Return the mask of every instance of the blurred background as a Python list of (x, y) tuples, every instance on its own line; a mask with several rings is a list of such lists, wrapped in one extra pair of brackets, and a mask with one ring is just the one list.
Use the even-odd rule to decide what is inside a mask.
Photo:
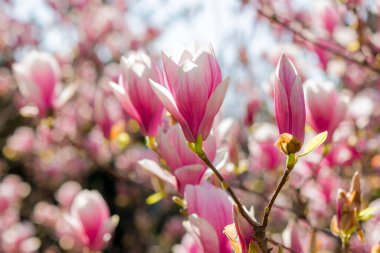
[[(380, 2), (369, 0), (356, 1), (310, 0), (206, 0), (177, 1), (173, 0), (0, 0), (0, 252), (71, 252), (69, 245), (57, 235), (56, 227), (63, 208), (58, 190), (66, 192), (80, 188), (98, 190), (110, 208), (110, 213), (119, 215), (120, 220), (109, 246), (104, 252), (156, 253), (171, 252), (174, 245), (180, 243), (185, 231), (182, 225), (184, 217), (169, 196), (156, 203), (147, 205), (146, 201), (157, 189), (159, 183), (135, 163), (144, 158), (158, 159), (155, 153), (145, 147), (145, 137), (140, 133), (138, 124), (127, 115), (117, 101), (109, 87), (109, 81), (117, 81), (121, 70), (119, 65), (121, 57), (134, 50), (144, 50), (159, 63), (162, 51), (169, 51), (179, 45), (185, 45), (195, 41), (211, 43), (222, 68), (223, 78), (230, 76), (231, 83), (218, 120), (230, 119), (235, 123), (222, 143), (237, 156), (230, 156), (228, 164), (242, 169), (241, 173), (224, 172), (233, 184), (242, 188), (241, 194), (245, 203), (261, 210), (266, 195), (271, 192), (282, 170), (277, 170), (283, 162), (273, 150), (276, 134), (272, 94), (274, 68), (282, 52), (286, 52), (298, 68), (304, 82), (329, 82), (340, 94), (348, 98), (347, 110), (336, 131), (328, 155), (321, 151), (304, 162), (294, 176), (290, 192), (296, 194), (279, 199), (286, 208), (277, 210), (283, 219), (272, 228), (274, 234), (279, 233), (286, 227), (287, 207), (302, 211), (290, 213), (293, 218), (305, 218), (325, 230), (329, 230), (330, 219), (335, 211), (335, 198), (338, 187), (348, 187), (351, 176), (359, 169), (366, 181), (363, 191), (367, 195), (366, 204), (380, 196), (379, 108), (380, 102), (379, 84), (380, 64)], [(20, 93), (12, 66), (34, 50), (43, 51), (52, 55), (58, 62), (62, 75), (59, 94), (68, 94), (59, 108), (48, 112), (43, 118), (31, 114), (27, 99)], [(29, 251), (10, 247), (32, 238)], [(316, 131), (308, 127), (308, 135)]]

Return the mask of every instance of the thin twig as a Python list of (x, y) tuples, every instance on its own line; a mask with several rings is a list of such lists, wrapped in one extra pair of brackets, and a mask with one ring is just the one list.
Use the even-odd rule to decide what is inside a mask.
[[(242, 184), (239, 184), (239, 188), (248, 193), (250, 193), (258, 196), (264, 200), (264, 201), (269, 202), (270, 200), (271, 199), (264, 194), (259, 192), (257, 192), (252, 190), (248, 188)], [(284, 210), (290, 212), (295, 212), (295, 209), (290, 207), (277, 204), (273, 204), (273, 208), (278, 208), (276, 209)]]
[(294, 166), (293, 167), (289, 166), (288, 165), (286, 169), (284, 172), (279, 184), (278, 185), (268, 204), (265, 208), (264, 219), (263, 217), (262, 227), (265, 228), (267, 227), (269, 216), (271, 209), (278, 195), (285, 184), (287, 182), (289, 175), (292, 170)]
[(375, 67), (368, 63), (368, 61), (364, 60), (362, 61), (341, 52), (340, 52), (329, 45), (320, 42), (316, 40), (316, 39), (306, 35), (303, 30), (300, 30), (296, 28), (287, 22), (283, 21), (281, 18), (274, 14), (269, 14), (265, 12), (259, 8), (256, 8), (257, 13), (260, 15), (277, 24), (292, 32), (293, 34), (306, 41), (311, 43), (320, 48), (330, 52), (331, 53), (337, 56), (341, 57), (350, 62), (360, 66), (365, 67), (377, 73), (380, 73), (380, 69)]
[(280, 246), (284, 249), (292, 253), (302, 253), (300, 252), (295, 250), (280, 243), (272, 239), (268, 238), (268, 241), (272, 244), (276, 246)]
[(213, 172), (218, 178), (222, 184), (224, 189), (230, 194), (237, 206), (239, 210), (243, 216), (253, 227), (257, 227), (261, 225), (262, 224), (260, 224), (254, 220), (252, 218), (246, 211), (243, 207), (243, 206), (233, 190), (224, 178), (210, 161), (205, 153), (203, 149), (202, 148), (203, 153), (197, 154), (200, 159), (204, 162), (205, 162), (208, 167), (210, 167)]
[(202, 149), (195, 152), (200, 159), (206, 163), (206, 165), (210, 167), (214, 173), (218, 178), (222, 184), (223, 188), (228, 192), (233, 199), (243, 217), (248, 221), (253, 228), (255, 232), (255, 239), (256, 239), (259, 246), (263, 253), (269, 253), (270, 251), (267, 244), (266, 232), (265, 227), (264, 227), (259, 223), (252, 218), (243, 207), (243, 206), (233, 190), (227, 182), (215, 167), (210, 161), (202, 147)]

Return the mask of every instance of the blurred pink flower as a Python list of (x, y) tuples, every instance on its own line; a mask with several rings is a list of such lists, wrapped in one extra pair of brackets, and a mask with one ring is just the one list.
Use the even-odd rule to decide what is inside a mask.
[(285, 245), (293, 249), (294, 251), (299, 252), (307, 252), (305, 248), (304, 244), (307, 245), (303, 242), (305, 242), (302, 238), (309, 237), (308, 233), (304, 233), (307, 231), (302, 231), (302, 237), (301, 236), (301, 229), (297, 227), (295, 223), (292, 221), (290, 221), (285, 229), (282, 234), (284, 242)]
[(202, 184), (194, 186), (188, 185), (185, 190), (185, 199), (188, 207), (189, 217), (189, 221), (185, 222), (185, 227), (188, 231), (191, 234), (199, 241), (205, 253), (212, 253), (216, 252), (223, 253), (231, 253), (231, 246), (227, 236), (224, 235), (223, 231), (226, 226), (233, 223), (233, 212), (232, 204), (226, 192), (206, 182)]
[(353, 162), (358, 159), (360, 158), (360, 153), (357, 147), (351, 145), (346, 142), (346, 140), (343, 140), (338, 142), (334, 142), (329, 153), (327, 155), (324, 160), (328, 165), (332, 167), (335, 166), (352, 166)]
[(165, 107), (180, 124), (187, 140), (194, 143), (200, 135), (204, 141), (206, 140), (211, 130), (215, 116), (219, 110), (223, 101), (228, 87), (229, 79), (227, 78), (223, 81), (220, 67), (212, 47), (209, 43), (203, 46), (195, 45), (175, 52), (180, 57), (169, 56), (163, 52), (162, 56), (165, 74), (166, 88), (153, 80), (151, 82), (153, 89), (161, 100)]
[(314, 130), (318, 133), (325, 131), (329, 131), (328, 132), (327, 142), (331, 142), (334, 133), (339, 124), (344, 118), (346, 114), (348, 103), (347, 99), (338, 93), (331, 82), (326, 82), (320, 83), (312, 80), (308, 80), (305, 84), (306, 95), (307, 109), (307, 121)]
[(118, 84), (111, 82), (111, 86), (114, 90), (116, 96), (123, 107), (128, 114), (139, 123), (142, 133), (149, 136), (156, 136), (158, 128), (162, 120), (163, 112), (163, 106), (154, 93), (149, 83), (150, 78), (156, 82), (162, 83), (163, 81), (161, 72), (152, 60), (142, 51), (130, 53), (127, 57), (122, 57), (121, 61), (122, 69), (122, 74), (120, 75)]
[(340, 20), (340, 17), (337, 8), (335, 8), (331, 6), (326, 6), (322, 11), (320, 15), (321, 15), (321, 18), (323, 26), (330, 35), (332, 35), (336, 26), (339, 24)]
[(14, 134), (7, 139), (7, 145), (6, 143), (7, 148), (8, 148), (17, 153), (23, 155), (28, 153), (32, 151), (34, 143), (34, 133), (32, 128), (26, 127), (20, 127), (15, 130)]
[(252, 140), (249, 144), (249, 148), (251, 153), (251, 166), (253, 170), (266, 170), (273, 171), (277, 169), (283, 162), (284, 158), (278, 148), (274, 145), (276, 141), (272, 140), (267, 140), (256, 142)]
[(280, 134), (287, 133), (294, 136), (302, 143), (303, 143), (305, 131), (305, 123), (306, 117), (304, 96), (303, 89), (300, 78), (292, 62), (288, 59), (286, 55), (282, 54), (277, 66), (274, 93), (274, 101), (276, 117), (277, 122)]
[(55, 89), (61, 77), (61, 73), (59, 65), (55, 58), (48, 53), (32, 51), (19, 63), (15, 63), (13, 66), (13, 70), (19, 86), (20, 91), (27, 101), (37, 107), (40, 116), (43, 117), (48, 114), (49, 110), (53, 108), (55, 96)]
[(106, 203), (100, 194), (96, 191), (82, 190), (75, 198), (70, 208), (70, 212), (64, 215), (63, 224), (58, 224), (56, 228), (58, 231), (59, 236), (66, 236), (75, 242), (75, 247), (82, 250), (86, 249), (92, 251), (99, 251), (104, 249), (112, 238), (112, 234), (119, 221), (119, 217), (116, 215), (110, 217), (110, 212)]
[(259, 98), (255, 97), (251, 97), (253, 98), (250, 98), (246, 106), (246, 110), (244, 118), (244, 124), (248, 127), (252, 125), (255, 121), (256, 115), (258, 113), (262, 106), (262, 102)]
[[(191, 151), (186, 142), (185, 136), (181, 130), (179, 125), (173, 125), (166, 133), (160, 131), (157, 138), (158, 145), (157, 150), (161, 157), (165, 162), (171, 173), (169, 173), (161, 168), (156, 162), (146, 159), (140, 161), (139, 164), (144, 168), (162, 179), (166, 182), (173, 185), (182, 195), (187, 184), (196, 185), (194, 184), (199, 184), (204, 177), (207, 166)], [(214, 161), (216, 154), (216, 145), (214, 137), (210, 136), (203, 144), (206, 153), (210, 160)]]
[(34, 236), (35, 232), (34, 228), (31, 223), (15, 223), (6, 230), (1, 234), (0, 243), (0, 251), (10, 253), (32, 253), (37, 252), (41, 244), (40, 240)]
[(56, 225), (58, 220), (60, 219), (61, 213), (60, 209), (56, 206), (52, 204), (43, 201), (39, 201), (34, 207), (32, 217), (33, 222), (46, 227), (50, 229), (54, 229), (55, 225)]
[(56, 193), (55, 196), (56, 199), (63, 208), (68, 209), (70, 208), (75, 198), (80, 191), (81, 193), (82, 188), (80, 184), (74, 181), (68, 181), (63, 184), (60, 187)]

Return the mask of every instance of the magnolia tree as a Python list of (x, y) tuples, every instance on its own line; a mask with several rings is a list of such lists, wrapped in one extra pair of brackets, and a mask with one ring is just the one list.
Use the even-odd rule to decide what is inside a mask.
[[(380, 4), (376, 1), (305, 1), (306, 5), (295, 1), (261, 0), (234, 2), (231, 17), (244, 20), (249, 30), (261, 31), (263, 37), (250, 39), (250, 35), (234, 36), (242, 31), (236, 28), (220, 46), (234, 52), (228, 55), (214, 50), (211, 43), (194, 43), (160, 52), (159, 44), (172, 45), (166, 39), (171, 26), (151, 25), (148, 21), (138, 33), (127, 20), (134, 15), (135, 1), (47, 0), (42, 4), (51, 17), (50, 26), (73, 40), (58, 43), (59, 51), (49, 49), (50, 41), (46, 39), (43, 19), (23, 20), (14, 15), (21, 6), (17, 1), (2, 1), (0, 31), (0, 146), (0, 253), (41, 252), (169, 252), (178, 253), (361, 252), (380, 253), (380, 151), (379, 147), (380, 93), (378, 85), (380, 80)], [(201, 1), (195, 4), (195, 13), (207, 5)], [(178, 16), (170, 17), (169, 24), (178, 22)], [(162, 9), (168, 2), (158, 1)], [(190, 20), (196, 15), (182, 18)]]

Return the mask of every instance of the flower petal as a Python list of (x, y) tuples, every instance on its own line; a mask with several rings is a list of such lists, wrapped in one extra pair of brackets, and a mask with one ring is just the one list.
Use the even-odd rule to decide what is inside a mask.
[(199, 184), (203, 176), (205, 169), (202, 165), (198, 164), (194, 164), (196, 165), (191, 165), (179, 168), (175, 170), (174, 174), (177, 180), (178, 187), (178, 191), (183, 195), (186, 185), (194, 185)]
[(194, 236), (196, 238), (203, 248), (204, 253), (211, 253), (220, 252), (219, 243), (218, 237), (216, 232), (214, 229), (206, 220), (196, 216), (196, 215), (193, 214), (189, 216), (189, 221), (184, 223), (184, 226), (188, 232)]
[(161, 101), (163, 104), (165, 108), (178, 122), (180, 124), (185, 135), (187, 140), (191, 140), (192, 139), (196, 140), (196, 137), (192, 136), (191, 130), (190, 129), (187, 123), (182, 115), (178, 110), (177, 106), (174, 99), (172, 95), (169, 91), (168, 89), (152, 80), (150, 80), (150, 83), (157, 96)]
[(198, 131), (202, 136), (203, 140), (206, 140), (211, 130), (214, 119), (220, 108), (223, 102), (229, 83), (229, 78), (227, 77), (224, 81), (217, 86), (209, 99), (208, 104), (207, 102), (206, 110), (201, 123)]
[(166, 171), (161, 168), (155, 161), (147, 159), (143, 159), (143, 160), (138, 161), (138, 164), (147, 171), (155, 175), (164, 181), (168, 183), (176, 188), (177, 186), (177, 184), (173, 175)]

